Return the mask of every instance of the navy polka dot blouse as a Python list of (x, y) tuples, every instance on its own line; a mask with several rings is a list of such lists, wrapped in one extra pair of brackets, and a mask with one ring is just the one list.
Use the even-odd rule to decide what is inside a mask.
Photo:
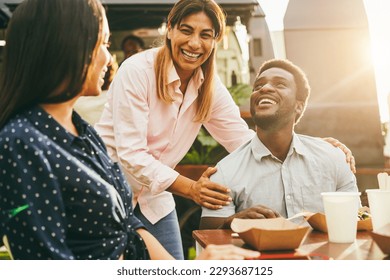
[(78, 138), (68, 132), (43, 110), (37, 106), (11, 119), (0, 131), (0, 237), (7, 236), (14, 259), (117, 259), (123, 254), (126, 259), (148, 259), (148, 253), (142, 240), (135, 230), (144, 226), (133, 214), (132, 205), (132, 194), (123, 174), (117, 164), (112, 162), (108, 156), (103, 142), (94, 129), (80, 118), (77, 113), (73, 112), (73, 121), (79, 133)]

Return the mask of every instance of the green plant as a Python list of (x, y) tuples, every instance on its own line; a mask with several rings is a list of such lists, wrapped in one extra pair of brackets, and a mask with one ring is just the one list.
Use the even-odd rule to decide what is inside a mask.
[(252, 88), (250, 85), (246, 84), (238, 83), (240, 84), (237, 84), (228, 88), (229, 91), (232, 96), (233, 99), (237, 105), (238, 106), (240, 106), (244, 104), (249, 98), (252, 92)]
[(200, 131), (191, 148), (180, 163), (181, 164), (191, 164), (202, 165), (200, 164), (209, 165), (214, 165), (225, 156), (227, 155), (227, 151), (218, 142), (214, 140), (212, 136), (202, 127)]

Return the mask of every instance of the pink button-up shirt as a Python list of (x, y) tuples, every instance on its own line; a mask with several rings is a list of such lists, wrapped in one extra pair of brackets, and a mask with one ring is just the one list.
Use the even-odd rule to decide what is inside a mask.
[[(105, 142), (109, 153), (113, 160), (119, 162), (134, 192), (133, 205), (138, 203), (143, 214), (153, 224), (174, 210), (175, 204), (171, 193), (165, 191), (176, 179), (179, 175), (174, 169), (191, 147), (200, 129), (202, 124), (193, 121), (196, 111), (196, 99), (198, 95), (198, 91), (203, 81), (203, 72), (199, 68), (195, 73), (189, 83), (184, 95), (180, 90), (180, 79), (173, 65), (170, 68), (168, 81), (170, 90), (174, 93), (175, 101), (170, 104), (165, 103), (157, 97), (154, 64), (155, 57), (158, 49), (150, 49), (142, 52), (129, 58), (122, 64), (115, 77), (108, 92), (108, 102), (105, 107), (101, 118), (95, 127)], [(212, 136), (230, 152), (251, 139), (255, 134), (241, 118), (239, 110), (225, 86), (217, 77), (210, 121), (203, 123)]]

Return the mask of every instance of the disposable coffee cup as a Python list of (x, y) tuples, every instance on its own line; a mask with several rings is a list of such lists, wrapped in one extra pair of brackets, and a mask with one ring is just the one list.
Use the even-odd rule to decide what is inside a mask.
[(329, 242), (338, 243), (352, 243), (356, 240), (358, 211), (360, 203), (359, 196), (360, 198), (360, 192), (325, 192), (321, 193), (323, 201), (328, 233)]
[(390, 190), (374, 189), (367, 189), (366, 191), (368, 198), (368, 200), (371, 216), (373, 227), (373, 231), (376, 231), (390, 222)]

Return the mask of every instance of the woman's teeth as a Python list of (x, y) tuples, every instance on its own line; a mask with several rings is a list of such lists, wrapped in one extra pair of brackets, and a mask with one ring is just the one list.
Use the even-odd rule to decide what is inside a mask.
[(183, 54), (186, 54), (184, 55), (188, 56), (192, 58), (197, 58), (201, 55), (200, 54), (196, 54), (188, 52), (189, 51), (182, 50)]

